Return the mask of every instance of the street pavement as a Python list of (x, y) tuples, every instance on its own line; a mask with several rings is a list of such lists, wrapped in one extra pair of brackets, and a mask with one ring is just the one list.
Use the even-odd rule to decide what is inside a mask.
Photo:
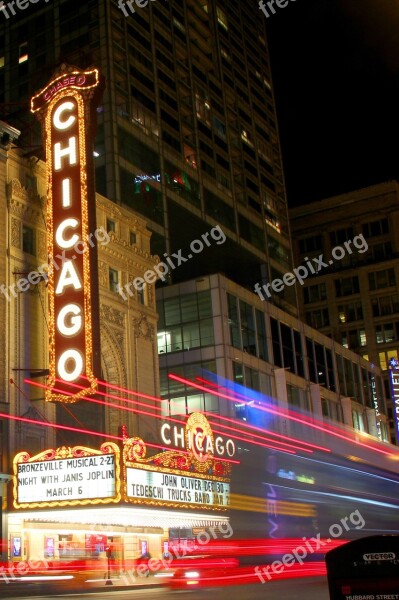
[[(163, 587), (153, 587), (155, 582), (150, 579), (143, 584), (132, 586), (128, 589), (115, 586), (104, 586), (89, 589), (83, 593), (74, 591), (62, 586), (47, 592), (42, 588), (32, 586), (29, 590), (18, 590), (14, 585), (12, 590), (10, 584), (2, 587), (0, 593), (2, 599), (11, 598), (25, 600), (34, 595), (36, 600), (45, 600), (61, 598), (70, 598), (76, 600), (93, 597), (97, 600), (141, 600), (172, 600), (177, 596), (182, 597), (186, 596), (190, 600), (202, 600), (210, 598), (214, 600), (226, 600), (226, 587), (198, 590), (170, 591)], [(326, 577), (289, 579), (256, 584), (228, 587), (229, 600), (297, 600), (302, 598), (308, 600), (329, 600), (329, 595)]]

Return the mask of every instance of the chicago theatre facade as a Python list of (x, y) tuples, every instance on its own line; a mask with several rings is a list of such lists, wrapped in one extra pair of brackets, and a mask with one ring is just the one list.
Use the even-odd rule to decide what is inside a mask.
[[(96, 107), (104, 87), (98, 69), (80, 70), (64, 66), (31, 100), (31, 110), (41, 121), (46, 159), (28, 158), (10, 142), (18, 138), (18, 131), (0, 121), (0, 167), (0, 203), (3, 226), (0, 230), (0, 387), (0, 494), (2, 498), (2, 559), (13, 561), (47, 559), (59, 561), (81, 558), (106, 558), (105, 548), (112, 542), (118, 567), (123, 569), (135, 558), (149, 551), (153, 557), (168, 553), (173, 544), (210, 528), (219, 533), (229, 522), (228, 508), (254, 513), (254, 499), (264, 513), (267, 500), (251, 486), (244, 465), (259, 466), (244, 446), (253, 443), (249, 402), (229, 402), (225, 394), (218, 397), (212, 388), (199, 393), (186, 383), (199, 366), (234, 384), (243, 384), (267, 397), (286, 413), (292, 408), (310, 410), (317, 419), (330, 418), (367, 438), (370, 444), (386, 441), (386, 416), (381, 400), (380, 370), (285, 312), (217, 273), (159, 290), (157, 312), (155, 290), (157, 257), (150, 254), (151, 233), (144, 218), (94, 192), (92, 165)], [(271, 451), (291, 445), (295, 431), (284, 420)], [(282, 511), (307, 510), (312, 517), (312, 507), (286, 501)], [(312, 478), (301, 473), (299, 481), (312, 485)], [(263, 430), (274, 436), (267, 417)]]
[[(0, 147), (1, 210), (4, 224), (1, 231), (1, 365), (1, 443), (0, 488), (2, 499), (3, 560), (102, 558), (110, 541), (114, 544), (116, 561), (122, 566), (145, 551), (160, 556), (171, 538), (184, 536), (184, 530), (216, 526), (228, 522), (223, 513), (229, 503), (229, 476), (235, 453), (234, 441), (214, 435), (204, 415), (194, 414), (185, 422), (161, 427), (159, 391), (154, 267), (160, 259), (150, 254), (150, 232), (142, 218), (93, 192), (92, 163), (95, 107), (103, 89), (98, 70), (80, 71), (66, 68), (32, 99), (31, 110), (40, 118), (47, 161), (23, 157), (21, 151), (8, 145)], [(131, 286), (129, 295), (123, 298), (118, 289), (139, 277), (141, 285)]]

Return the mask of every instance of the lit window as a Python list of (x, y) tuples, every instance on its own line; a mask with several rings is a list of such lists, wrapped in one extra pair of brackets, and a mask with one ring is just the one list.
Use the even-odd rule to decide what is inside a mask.
[(177, 26), (176, 27), (185, 33), (185, 28), (183, 24), (174, 17), (173, 20), (173, 24)]
[(359, 332), (360, 346), (366, 346), (367, 344), (367, 340), (366, 333), (364, 329), (360, 329)]
[(395, 348), (394, 350), (388, 350), (387, 353), (387, 359), (389, 363), (392, 358), (398, 361), (398, 352)]
[(110, 268), (109, 271), (109, 286), (111, 291), (119, 293), (119, 274), (117, 270)]
[(217, 18), (218, 22), (224, 29), (228, 30), (227, 16), (226, 15), (223, 10), (219, 7), (217, 7), (216, 10), (217, 14)]
[(231, 58), (229, 53), (223, 48), (221, 48), (221, 55), (229, 62), (231, 62)]
[(28, 42), (24, 42), (19, 45), (19, 64), (21, 64), (26, 61), (28, 60), (28, 51), (27, 53), (28, 47)]

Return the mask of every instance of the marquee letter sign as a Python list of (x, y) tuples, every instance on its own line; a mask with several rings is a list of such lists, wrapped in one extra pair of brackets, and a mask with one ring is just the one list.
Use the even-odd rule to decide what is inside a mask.
[(93, 153), (95, 122), (95, 109), (103, 91), (103, 81), (97, 69), (84, 72), (64, 68), (61, 74), (57, 76), (31, 100), (31, 112), (36, 113), (41, 123), (45, 142), (48, 188), (47, 205), (49, 321), (49, 388), (46, 392), (46, 401), (75, 402), (85, 396), (95, 393), (100, 369), (97, 252), (95, 244), (95, 201)]
[(33, 508), (56, 507), (117, 503), (121, 500), (120, 463), (120, 452), (118, 446), (111, 442), (104, 442), (99, 450), (82, 446), (68, 447), (64, 446), (56, 449), (47, 449), (34, 456), (25, 451), (18, 453), (14, 458), (14, 507), (18, 509)]

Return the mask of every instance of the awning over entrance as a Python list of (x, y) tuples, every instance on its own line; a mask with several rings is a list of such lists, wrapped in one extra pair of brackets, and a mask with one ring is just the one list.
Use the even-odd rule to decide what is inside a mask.
[(9, 513), (9, 520), (17, 519), (18, 521), (51, 523), (74, 523), (95, 525), (133, 527), (177, 528), (206, 527), (216, 526), (229, 522), (228, 517), (224, 516), (198, 513), (139, 508), (127, 506), (117, 506), (119, 507), (79, 508), (60, 510), (36, 511), (23, 511), (16, 513)]

